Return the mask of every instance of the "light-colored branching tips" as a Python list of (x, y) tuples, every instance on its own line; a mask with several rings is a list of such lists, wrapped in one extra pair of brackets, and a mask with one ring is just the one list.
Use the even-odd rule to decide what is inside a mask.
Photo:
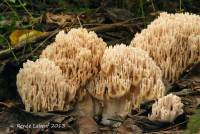
[(76, 29), (72, 29), (66, 34), (62, 31), (58, 33), (56, 37), (55, 42), (47, 47), (42, 53), (40, 57), (43, 57), (53, 61), (57, 65), (60, 67), (66, 79), (68, 84), (72, 87), (78, 89), (85, 86), (86, 82), (93, 76), (97, 74), (99, 69), (100, 60), (106, 47), (106, 43), (93, 32), (88, 32), (86, 29), (80, 28)]
[(154, 120), (158, 120), (162, 121), (173, 122), (176, 118), (178, 116), (182, 114), (183, 112), (183, 103), (181, 102), (181, 98), (175, 95), (171, 94), (168, 95), (161, 98), (156, 102), (152, 105), (152, 114), (148, 116), (150, 118), (148, 119)]
[(80, 28), (77, 29), (72, 29), (66, 34), (62, 31), (58, 33), (55, 39), (55, 42), (46, 48), (42, 53), (41, 57), (44, 57), (49, 59), (53, 61), (57, 65), (60, 67), (63, 73), (69, 87), (74, 88), (77, 90), (76, 99), (76, 104), (75, 108), (77, 112), (81, 115), (87, 116), (95, 114), (93, 108), (93, 102), (90, 96), (89, 95), (88, 96), (84, 87), (88, 80), (89, 80), (96, 75), (97, 75), (100, 69), (100, 61), (105, 50), (107, 45), (106, 44), (102, 39), (97, 37), (97, 35), (93, 32), (88, 32), (86, 29)]
[(156, 66), (155, 62), (149, 57), (148, 53), (138, 48), (127, 46), (122, 44), (107, 48), (105, 51), (101, 61), (101, 69), (99, 74), (87, 84), (86, 88), (92, 96), (99, 100), (103, 102), (104, 109), (103, 110), (103, 124), (110, 124), (108, 118), (115, 116), (120, 116), (125, 117), (129, 113), (132, 108), (133, 104), (135, 108), (144, 101), (147, 100), (153, 100), (163, 96), (165, 92), (165, 88), (162, 82), (162, 75), (161, 71), (158, 66)]
[(192, 14), (186, 13), (179, 13), (173, 14), (161, 13), (160, 16), (149, 25), (148, 25), (147, 29), (142, 30), (142, 33), (136, 34), (131, 43), (131, 46), (137, 47), (147, 51), (150, 55), (156, 62), (163, 72), (164, 77), (168, 82), (172, 83), (176, 81), (187, 66), (195, 62), (200, 61), (200, 16)]
[(23, 64), (23, 68), (21, 69), (17, 75), (17, 85), (18, 91), (21, 97), (27, 111), (35, 111), (33, 112), (42, 111), (65, 110), (68, 110), (68, 105), (70, 101), (74, 98), (76, 92), (75, 89), (69, 88), (68, 84), (67, 84), (65, 79), (60, 68), (54, 64), (55, 63), (47, 59), (42, 58), (35, 61), (35, 62), (31, 61), (27, 61), (27, 62)]

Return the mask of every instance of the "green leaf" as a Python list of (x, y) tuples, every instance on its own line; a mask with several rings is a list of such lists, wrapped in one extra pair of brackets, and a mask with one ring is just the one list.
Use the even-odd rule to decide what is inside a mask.
[(187, 130), (183, 133), (186, 134), (195, 134), (199, 132), (200, 130), (200, 109), (196, 110), (196, 111), (194, 115), (193, 114), (189, 121), (187, 126)]

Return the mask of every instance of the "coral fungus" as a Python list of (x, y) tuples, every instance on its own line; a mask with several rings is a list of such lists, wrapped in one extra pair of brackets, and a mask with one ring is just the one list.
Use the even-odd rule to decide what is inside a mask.
[(166, 121), (170, 122), (174, 121), (175, 118), (183, 113), (183, 108), (182, 110), (183, 104), (181, 101), (181, 98), (175, 95), (171, 94), (168, 95), (163, 97), (159, 99), (158, 100), (158, 101), (153, 104), (152, 109), (152, 113), (153, 114), (149, 115), (149, 119), (154, 120)]
[(116, 115), (119, 115), (123, 117), (127, 115), (130, 111), (132, 107), (132, 103), (135, 106), (139, 105), (143, 101), (156, 99), (163, 96), (165, 92), (165, 88), (162, 82), (162, 75), (161, 71), (158, 66), (156, 66), (155, 62), (149, 57), (148, 53), (140, 49), (132, 47), (127, 46), (123, 45), (117, 45), (113, 47), (109, 47), (109, 48), (105, 50), (104, 54), (101, 61), (101, 68), (100, 72), (94, 79), (90, 81), (86, 88), (90, 94), (99, 100), (103, 101), (104, 108), (103, 113), (103, 123), (106, 124), (110, 122), (106, 119)]
[(17, 85), (18, 91), (21, 97), (27, 111), (44, 111), (63, 110), (68, 110), (68, 105), (70, 101), (74, 98), (75, 94), (75, 90), (69, 90), (69, 86), (68, 86), (60, 68), (54, 64), (55, 63), (47, 59), (45, 59), (41, 58), (34, 62), (32, 61), (27, 61), (27, 62), (23, 64), (23, 68), (21, 69), (20, 70), (17, 76)]
[(187, 66), (197, 61), (200, 61), (200, 17), (197, 15), (186, 13), (177, 13), (175, 14), (161, 13), (159, 17), (153, 21), (150, 25), (148, 25), (147, 29), (142, 30), (142, 33), (136, 34), (131, 43), (132, 46), (146, 50), (150, 55), (156, 62), (163, 72), (163, 76), (168, 82), (172, 83), (176, 81)]

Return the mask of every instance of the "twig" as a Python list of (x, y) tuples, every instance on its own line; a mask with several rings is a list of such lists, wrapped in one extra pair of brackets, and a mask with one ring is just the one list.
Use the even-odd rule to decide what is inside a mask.
[(81, 28), (82, 27), (84, 26), (82, 25), (80, 20), (78, 15), (77, 18), (77, 19)]
[(124, 22), (121, 22), (112, 24), (107, 24), (100, 26), (99, 26), (92, 28), (87, 29), (90, 31), (94, 31), (98, 33), (101, 33), (107, 31), (105, 32), (111, 31), (115, 31), (117, 29), (128, 29), (126, 28), (131, 27), (139, 25), (143, 25), (145, 23), (136, 23), (138, 24)]
[(176, 124), (165, 129), (162, 130), (169, 130), (179, 126), (187, 122), (187, 121), (187, 120), (180, 123)]

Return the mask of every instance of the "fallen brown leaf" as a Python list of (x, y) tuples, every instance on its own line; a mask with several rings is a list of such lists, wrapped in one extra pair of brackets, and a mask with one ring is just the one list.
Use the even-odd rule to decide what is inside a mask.
[(134, 125), (133, 119), (132, 121), (129, 117), (129, 119), (125, 120), (123, 124), (118, 128), (116, 130), (117, 134), (142, 134), (142, 131), (138, 126)]
[(99, 128), (97, 124), (92, 117), (80, 117), (78, 120), (78, 122), (79, 134), (99, 134)]
[(60, 25), (58, 26), (62, 26), (66, 23), (71, 23), (76, 19), (75, 15), (65, 14), (61, 13), (63, 14), (55, 14), (48, 12), (45, 14), (45, 17), (43, 17), (43, 21), (45, 21), (47, 23), (54, 23)]

